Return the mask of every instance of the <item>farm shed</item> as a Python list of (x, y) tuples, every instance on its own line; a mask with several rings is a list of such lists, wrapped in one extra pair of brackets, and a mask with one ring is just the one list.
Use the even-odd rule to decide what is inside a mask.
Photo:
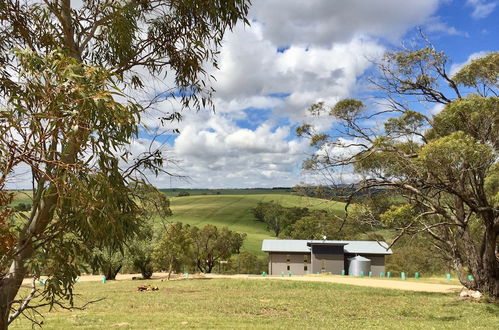
[(370, 260), (370, 270), (374, 276), (378, 276), (381, 272), (385, 273), (385, 255), (389, 255), (393, 252), (388, 247), (387, 243), (374, 241), (353, 241), (331, 240), (290, 240), (264, 239), (262, 245), (262, 251), (269, 253), (269, 265), (268, 274), (273, 275), (287, 274), (290, 272), (295, 275), (301, 275), (311, 273), (321, 273), (342, 274), (342, 270), (348, 275), (349, 264), (349, 260), (356, 256), (361, 256)]

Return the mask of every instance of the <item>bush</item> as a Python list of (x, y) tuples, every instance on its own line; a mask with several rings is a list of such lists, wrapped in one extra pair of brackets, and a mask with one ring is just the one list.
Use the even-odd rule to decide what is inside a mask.
[(190, 193), (186, 191), (182, 191), (178, 193), (177, 196), (177, 197), (181, 197), (190, 196)]

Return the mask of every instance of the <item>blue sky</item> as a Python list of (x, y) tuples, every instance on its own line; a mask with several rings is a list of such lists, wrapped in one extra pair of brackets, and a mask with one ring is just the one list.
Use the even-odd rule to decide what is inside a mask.
[[(439, 50), (445, 50), (450, 59), (449, 70), (454, 71), (471, 60), (492, 51), (497, 51), (499, 0), (253, 0), (249, 15), (250, 27), (240, 24), (226, 33), (219, 55), (219, 71), (207, 65), (206, 71), (217, 79), (208, 82), (216, 91), (213, 101), (217, 111), (183, 111), (183, 119), (179, 124), (163, 126), (158, 118), (182, 109), (177, 99), (169, 97), (151, 109), (142, 117), (144, 128), (130, 146), (133, 156), (159, 147), (170, 160), (167, 170), (189, 178), (188, 180), (170, 179), (168, 175), (150, 176), (149, 180), (158, 187), (233, 188), (292, 186), (303, 182), (316, 183), (317, 178), (301, 171), (301, 163), (313, 152), (307, 142), (296, 137), (295, 128), (302, 123), (314, 124), (320, 131), (328, 132), (334, 124), (330, 118), (311, 117), (306, 110), (314, 103), (322, 100), (330, 107), (343, 98), (362, 98), (374, 93), (365, 80), (373, 71), (373, 61), (379, 60), (386, 51), (394, 50), (404, 45), (413, 46), (420, 27)], [(175, 89), (174, 75), (168, 75), (164, 80), (148, 79), (147, 72), (143, 70), (148, 95), (155, 96)], [(29, 171), (20, 167), (9, 187), (13, 189), (29, 187)], [(345, 172), (337, 179), (347, 181), (353, 180), (352, 173)], [(173, 128), (179, 129), (180, 133), (174, 135)]]
[[(169, 135), (163, 139), (166, 155), (177, 159), (179, 166), (172, 171), (189, 176), (189, 181), (171, 180), (174, 187), (204, 187), (208, 188), (292, 186), (301, 182), (312, 182), (314, 178), (309, 177), (300, 170), (302, 162), (311, 151), (306, 142), (295, 137), (294, 130), (301, 122), (311, 122), (326, 132), (333, 123), (327, 119), (315, 119), (307, 115), (307, 108), (319, 100), (331, 105), (345, 97), (357, 97), (367, 94), (365, 77), (373, 71), (371, 60), (379, 59), (385, 51), (413, 43), (419, 26), (439, 49), (446, 51), (451, 60), (449, 70), (489, 51), (497, 51), (498, 1), (401, 0), (254, 0), (250, 15), (251, 26), (238, 26), (226, 35), (220, 54), (220, 70), (208, 69), (217, 79), (211, 83), (217, 91), (214, 100), (216, 111), (185, 112), (183, 121), (179, 124), (180, 134)], [(169, 100), (145, 117), (146, 124), (153, 128), (158, 126), (157, 113), (178, 109), (179, 105)], [(132, 146), (134, 153), (143, 150), (151, 143), (150, 136), (143, 134)], [(170, 180), (166, 175), (149, 179), (159, 187), (170, 187)]]

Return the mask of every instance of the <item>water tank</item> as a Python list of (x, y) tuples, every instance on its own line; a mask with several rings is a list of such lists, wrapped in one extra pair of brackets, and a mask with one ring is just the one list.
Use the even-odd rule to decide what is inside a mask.
[(349, 265), (348, 274), (352, 276), (360, 276), (362, 275), (367, 276), (369, 273), (371, 269), (371, 260), (361, 256), (355, 256), (357, 257), (350, 258), (348, 259), (349, 263)]

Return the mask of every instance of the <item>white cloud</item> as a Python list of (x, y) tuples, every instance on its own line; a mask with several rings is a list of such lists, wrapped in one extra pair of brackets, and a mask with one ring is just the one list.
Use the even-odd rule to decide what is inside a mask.
[(458, 72), (466, 65), (470, 63), (474, 60), (480, 58), (487, 56), (490, 52), (488, 51), (479, 51), (481, 52), (476, 52), (469, 55), (466, 61), (461, 63), (455, 63), (451, 65), (450, 71), (450, 75), (451, 77), (455, 75)]
[(450, 26), (446, 23), (442, 21), (440, 17), (430, 17), (427, 21), (425, 25), (425, 30), (429, 32), (438, 33), (443, 33), (449, 35), (451, 35), (469, 37), (469, 35), (467, 32), (461, 31), (452, 26)]
[(264, 23), (263, 37), (278, 46), (295, 45), (317, 45), (328, 46), (333, 42), (346, 42), (359, 35), (368, 35), (395, 40), (405, 33), (407, 29), (421, 23), (437, 9), (439, 1), (435, 0), (401, 1), (397, 0), (351, 0), (347, 1), (339, 0), (288, 0), (284, 1), (276, 0), (255, 0), (251, 10), (250, 17)]
[(476, 19), (479, 19), (484, 18), (490, 15), (495, 9), (497, 5), (497, 1), (475, 0), (467, 0), (466, 4), (471, 7), (472, 7), (473, 11), (472, 10), (471, 16)]

